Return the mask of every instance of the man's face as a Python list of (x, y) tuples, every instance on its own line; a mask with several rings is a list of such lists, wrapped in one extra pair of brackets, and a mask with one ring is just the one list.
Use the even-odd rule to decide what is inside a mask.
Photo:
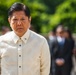
[(62, 28), (58, 28), (56, 32), (56, 35), (62, 37), (64, 36), (64, 30), (63, 32)]
[(28, 29), (30, 26), (31, 18), (29, 18), (25, 15), (24, 11), (17, 11), (13, 12), (13, 13), (11, 17), (8, 18), (10, 19), (8, 19), (11, 27), (14, 32), (20, 37), (22, 37)]

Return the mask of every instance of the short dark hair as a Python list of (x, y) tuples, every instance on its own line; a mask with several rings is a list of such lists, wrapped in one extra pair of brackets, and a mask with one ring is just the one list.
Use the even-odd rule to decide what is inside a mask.
[(18, 11), (24, 11), (25, 15), (29, 17), (28, 18), (30, 17), (30, 11), (28, 7), (22, 3), (18, 2), (14, 3), (9, 9), (8, 13), (8, 17), (12, 16), (13, 12)]
[(56, 32), (57, 30), (57, 29), (61, 28), (63, 32), (64, 30), (64, 26), (62, 25), (58, 25), (56, 28)]

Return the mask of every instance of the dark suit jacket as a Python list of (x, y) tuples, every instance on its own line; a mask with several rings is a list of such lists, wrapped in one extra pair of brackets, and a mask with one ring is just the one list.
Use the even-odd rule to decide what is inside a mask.
[(74, 44), (73, 40), (71, 40), (65, 39), (65, 44), (64, 42), (63, 48), (60, 48), (59, 44), (58, 43), (58, 42), (56, 37), (55, 40), (49, 41), (49, 45), (50, 49), (51, 57), (52, 60), (56, 60), (58, 58), (63, 58), (65, 60), (65, 64), (63, 65), (67, 65), (71, 67), (72, 67), (72, 52), (74, 45)]

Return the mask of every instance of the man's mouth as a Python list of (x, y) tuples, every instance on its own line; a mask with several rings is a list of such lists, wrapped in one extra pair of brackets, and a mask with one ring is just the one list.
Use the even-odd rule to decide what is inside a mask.
[(17, 30), (22, 30), (24, 28), (17, 28)]

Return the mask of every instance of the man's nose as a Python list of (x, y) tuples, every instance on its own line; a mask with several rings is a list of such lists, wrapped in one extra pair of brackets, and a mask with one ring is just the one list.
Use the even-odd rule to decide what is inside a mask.
[(17, 23), (19, 25), (21, 25), (21, 21), (19, 19)]

